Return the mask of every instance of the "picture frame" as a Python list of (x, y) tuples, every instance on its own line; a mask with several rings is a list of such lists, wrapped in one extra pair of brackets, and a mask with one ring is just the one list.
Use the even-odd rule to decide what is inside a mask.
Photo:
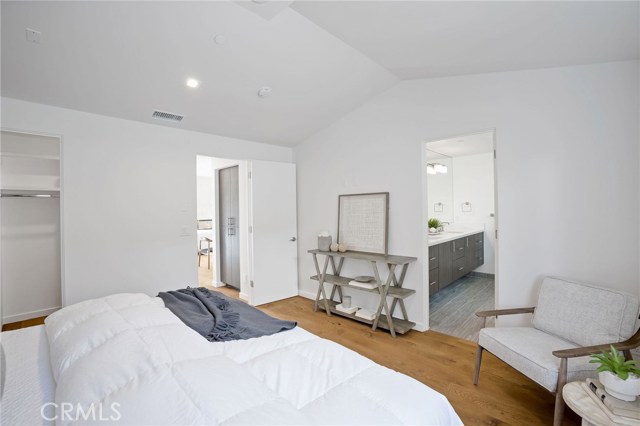
[(388, 255), (389, 200), (389, 192), (378, 192), (376, 193), (349, 194), (339, 195), (338, 212), (338, 235), (337, 239), (339, 244), (344, 244), (347, 250), (368, 253)]

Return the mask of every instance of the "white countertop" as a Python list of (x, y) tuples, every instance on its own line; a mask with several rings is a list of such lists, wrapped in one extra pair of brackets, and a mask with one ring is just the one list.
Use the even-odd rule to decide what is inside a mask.
[(429, 235), (428, 240), (428, 245), (431, 246), (439, 244), (472, 235), (484, 232), (484, 226), (480, 225), (474, 225), (462, 227), (456, 227), (452, 226), (450, 231), (445, 224), (445, 231), (436, 235)]

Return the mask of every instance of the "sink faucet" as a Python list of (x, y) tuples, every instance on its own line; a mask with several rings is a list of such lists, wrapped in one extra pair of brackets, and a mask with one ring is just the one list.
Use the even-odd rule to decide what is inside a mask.
[(448, 222), (443, 221), (441, 222), (440, 223), (440, 228), (439, 226), (438, 231), (443, 232), (444, 232), (444, 225), (447, 224), (445, 225), (450, 225), (450, 223)]

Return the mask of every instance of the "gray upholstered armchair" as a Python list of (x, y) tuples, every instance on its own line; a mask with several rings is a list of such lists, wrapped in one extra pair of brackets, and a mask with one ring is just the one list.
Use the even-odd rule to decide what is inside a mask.
[(474, 384), (478, 385), (478, 380), (483, 350), (487, 350), (511, 366), (556, 395), (554, 426), (561, 426), (564, 410), (564, 402), (562, 398), (562, 388), (567, 381), (582, 380), (595, 376), (595, 365), (590, 363), (588, 355), (608, 349), (612, 343), (630, 359), (632, 349), (640, 346), (640, 331), (636, 331), (640, 304), (636, 297), (617, 291), (574, 282), (559, 278), (547, 277), (542, 282), (536, 307), (477, 312), (478, 317), (485, 317), (518, 314), (533, 314), (531, 326), (484, 328), (480, 331), (475, 370)]

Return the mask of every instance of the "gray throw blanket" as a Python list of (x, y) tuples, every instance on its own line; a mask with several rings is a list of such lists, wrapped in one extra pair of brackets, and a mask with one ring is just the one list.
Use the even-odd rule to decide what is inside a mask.
[(241, 301), (230, 298), (219, 292), (209, 290), (203, 287), (197, 288), (188, 288), (175, 291), (161, 292), (157, 295), (164, 301), (166, 307), (188, 326), (210, 341), (225, 341), (246, 339), (268, 335), (292, 329), (298, 324), (295, 322), (276, 319)]

